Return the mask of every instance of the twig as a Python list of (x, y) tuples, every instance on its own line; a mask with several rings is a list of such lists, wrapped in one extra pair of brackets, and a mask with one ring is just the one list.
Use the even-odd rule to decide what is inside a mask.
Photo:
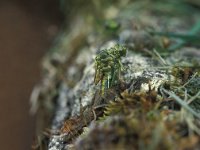
[(200, 119), (200, 115), (198, 114), (196, 114), (198, 113), (194, 111), (187, 103), (187, 102), (184, 101), (175, 94), (171, 92), (164, 89), (161, 90), (165, 91), (163, 92), (169, 95), (177, 101), (181, 106), (187, 110), (192, 114), (199, 119)]

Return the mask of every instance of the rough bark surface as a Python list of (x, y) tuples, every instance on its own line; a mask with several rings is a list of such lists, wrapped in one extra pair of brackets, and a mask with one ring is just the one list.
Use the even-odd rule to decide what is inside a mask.
[[(192, 4), (186, 1), (175, 2), (171, 1), (147, 1), (133, 1), (115, 2), (111, 4), (107, 3), (103, 5), (100, 1), (90, 2), (87, 9), (83, 5), (78, 12), (71, 10), (68, 16), (71, 20), (67, 28), (63, 33), (55, 46), (51, 51), (44, 59), (43, 63), (44, 67), (44, 77), (41, 83), (35, 89), (32, 96), (32, 112), (37, 111), (38, 118), (37, 143), (34, 147), (40, 149), (58, 150), (71, 149), (151, 149), (198, 149), (200, 145), (200, 119), (199, 115), (200, 105), (200, 73), (199, 64), (200, 60), (199, 43), (200, 38), (198, 33), (199, 27), (198, 19), (200, 16), (198, 5)], [(127, 52), (125, 57), (118, 57), (109, 51), (118, 44), (124, 46)], [(114, 65), (118, 65), (120, 71), (112, 71)], [(94, 82), (95, 76), (99, 77), (99, 83)], [(72, 8), (76, 6), (76, 1), (70, 4)], [(103, 56), (102, 51), (106, 51), (109, 56)], [(111, 78), (116, 80), (110, 85)], [(98, 71), (97, 62), (101, 67)], [(188, 145), (184, 141), (190, 141)], [(103, 57), (100, 60), (96, 57)]]

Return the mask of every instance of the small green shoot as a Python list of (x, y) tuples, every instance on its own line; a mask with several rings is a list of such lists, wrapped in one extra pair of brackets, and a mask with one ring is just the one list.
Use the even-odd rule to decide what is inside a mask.
[(121, 61), (121, 57), (125, 56), (127, 51), (125, 47), (118, 44), (113, 47), (112, 48), (103, 50), (98, 54), (97, 55), (95, 59), (95, 76), (94, 80), (95, 84), (98, 84), (101, 80), (101, 91), (103, 96), (105, 92), (105, 89), (107, 89), (111, 87), (117, 82), (119, 81), (120, 72), (122, 71), (123, 67)]

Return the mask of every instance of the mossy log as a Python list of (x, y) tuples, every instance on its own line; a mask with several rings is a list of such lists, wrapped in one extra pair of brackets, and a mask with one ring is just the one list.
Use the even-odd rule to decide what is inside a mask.
[[(139, 1), (112, 1), (104, 3), (101, 1), (87, 1), (87, 7), (82, 6), (78, 7), (79, 1), (70, 2), (71, 6), (70, 9), (63, 4), (67, 20), (67, 26), (62, 32), (54, 46), (46, 56), (43, 61), (43, 78), (40, 84), (34, 88), (31, 100), (32, 104), (32, 112), (37, 112), (37, 125), (36, 142), (33, 146), (34, 149), (67, 150), (120, 149), (142, 149), (157, 150), (161, 149), (172, 150), (200, 149), (200, 49), (198, 41), (200, 28), (200, 7), (188, 1)], [(113, 73), (107, 74), (103, 73), (99, 75), (99, 79), (105, 82), (94, 83), (95, 74), (99, 71), (95, 68), (95, 57), (102, 52), (113, 48), (117, 44), (126, 47), (127, 52), (125, 57), (118, 57), (123, 68), (118, 71), (117, 78), (112, 86), (107, 86), (109, 81), (104, 76), (111, 77)], [(113, 53), (108, 64), (113, 64), (117, 62)], [(105, 67), (106, 65), (102, 58), (98, 63)], [(104, 92), (102, 95), (102, 86), (105, 86)]]

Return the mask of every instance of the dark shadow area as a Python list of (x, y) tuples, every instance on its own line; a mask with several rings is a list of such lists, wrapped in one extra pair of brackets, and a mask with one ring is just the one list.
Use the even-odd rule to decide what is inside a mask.
[(58, 1), (52, 0), (22, 0), (1, 0), (0, 5), (0, 81), (0, 118), (1, 122), (0, 127), (0, 141), (2, 150), (29, 150), (31, 144), (34, 132), (34, 118), (29, 115), (30, 104), (29, 103), (29, 98), (33, 87), (39, 80), (41, 58), (50, 47), (54, 38), (58, 33), (61, 26), (62, 18), (61, 12), (59, 10), (59, 6)]

